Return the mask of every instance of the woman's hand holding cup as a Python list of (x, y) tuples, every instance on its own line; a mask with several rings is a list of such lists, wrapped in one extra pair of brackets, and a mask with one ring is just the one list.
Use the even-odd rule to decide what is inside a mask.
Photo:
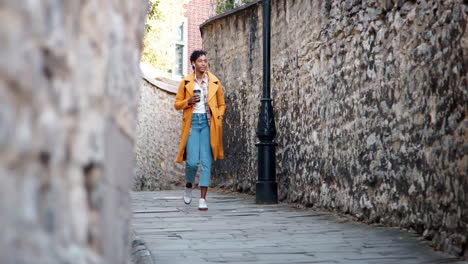
[(198, 103), (200, 100), (200, 95), (195, 95), (191, 97), (190, 97), (188, 101), (188, 104), (191, 105)]
[(200, 98), (201, 90), (199, 89), (195, 89), (194, 92), (194, 96), (192, 96), (189, 100), (189, 104), (194, 104), (200, 102)]

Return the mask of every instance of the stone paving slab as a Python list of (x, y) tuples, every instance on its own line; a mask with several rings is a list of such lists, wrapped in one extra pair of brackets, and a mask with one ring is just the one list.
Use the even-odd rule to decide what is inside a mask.
[[(383, 264), (388, 263), (409, 264), (468, 263), (433, 250), (414, 233), (396, 228), (373, 226), (355, 222), (331, 213), (295, 208), (286, 204), (272, 205), (256, 205), (253, 196), (209, 190), (207, 200), (209, 211), (198, 211), (198, 199), (194, 198), (191, 205), (187, 206), (182, 202), (182, 190), (152, 192), (131, 192), (133, 210), (132, 229), (139, 238), (144, 241), (156, 264), (199, 263), (337, 263), (361, 264), (370, 263)], [(194, 195), (199, 197), (199, 190), (194, 190)]]

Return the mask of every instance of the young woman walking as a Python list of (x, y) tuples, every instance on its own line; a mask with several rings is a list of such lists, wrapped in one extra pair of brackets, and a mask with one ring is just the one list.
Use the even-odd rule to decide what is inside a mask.
[(176, 96), (176, 100), (174, 106), (176, 110), (183, 110), (182, 127), (181, 139), (176, 161), (180, 163), (185, 160), (186, 164), (185, 174), (186, 186), (183, 199), (186, 204), (190, 204), (192, 199), (192, 189), (196, 173), (200, 163), (200, 175), (199, 184), (201, 191), (201, 198), (199, 201), (199, 210), (207, 210), (206, 196), (210, 181), (212, 161), (224, 158), (224, 153), (222, 141), (222, 120), (226, 108), (221, 83), (216, 76), (206, 70), (208, 65), (205, 51), (201, 50), (196, 50), (191, 54), (190, 59), (194, 72), (184, 78), (181, 82)]

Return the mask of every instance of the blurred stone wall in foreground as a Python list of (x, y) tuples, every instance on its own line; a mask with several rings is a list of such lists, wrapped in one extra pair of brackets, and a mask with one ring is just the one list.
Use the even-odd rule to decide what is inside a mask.
[(140, 72), (138, 66), (143, 35), (147, 1), (90, 0), (86, 1), (20, 1), (0, 0), (0, 241), (0, 263), (10, 264), (27, 263), (42, 264), (67, 263), (127, 263), (129, 252), (129, 230), (130, 208), (128, 192), (134, 172), (135, 163), (134, 144)]

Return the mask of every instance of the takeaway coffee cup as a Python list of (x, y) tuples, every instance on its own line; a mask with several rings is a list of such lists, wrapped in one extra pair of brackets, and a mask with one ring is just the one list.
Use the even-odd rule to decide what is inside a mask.
[(195, 102), (200, 102), (201, 90), (199, 89), (195, 89), (194, 91), (194, 95), (198, 95), (199, 96), (197, 101)]

